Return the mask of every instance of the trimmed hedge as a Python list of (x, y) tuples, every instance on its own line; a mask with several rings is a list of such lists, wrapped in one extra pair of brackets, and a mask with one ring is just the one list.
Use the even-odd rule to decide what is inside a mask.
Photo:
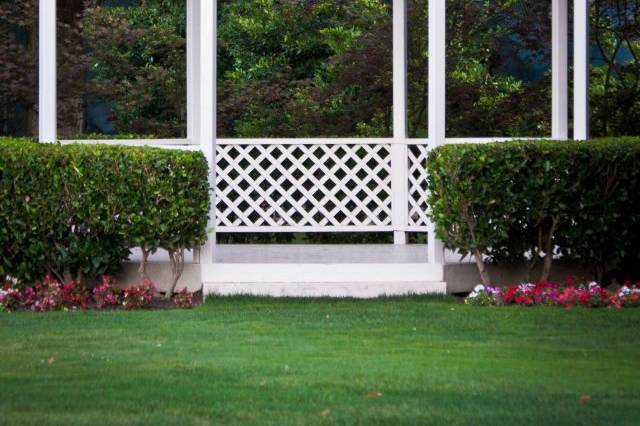
[(473, 255), (486, 285), (491, 281), (481, 260), (509, 262), (528, 260), (532, 268), (537, 263), (544, 263), (542, 278), (547, 279), (553, 256), (546, 256), (551, 253), (594, 266), (597, 278), (626, 261), (637, 264), (640, 251), (640, 138), (619, 138), (577, 142), (571, 141), (518, 141), (503, 143), (448, 145), (433, 150), (428, 157), (430, 215), (436, 226), (436, 233), (448, 248), (459, 250), (464, 255)]
[(128, 257), (131, 248), (140, 247), (148, 253), (162, 248), (174, 253), (200, 246), (205, 242), (209, 207), (208, 165), (202, 153), (151, 148), (104, 145), (77, 145), (40, 144), (22, 139), (0, 141), (0, 274), (15, 276), (30, 283), (49, 273), (61, 277), (65, 272), (75, 275), (94, 276), (114, 271)]

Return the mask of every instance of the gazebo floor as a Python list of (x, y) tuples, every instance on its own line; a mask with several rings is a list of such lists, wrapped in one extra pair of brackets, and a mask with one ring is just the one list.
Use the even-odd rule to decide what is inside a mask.
[(443, 265), (428, 264), (426, 245), (353, 245), (217, 245), (214, 264), (201, 266), (205, 295), (222, 295), (245, 294), (273, 296), (312, 297), (330, 296), (335, 297), (353, 297), (366, 298), (387, 295), (446, 293), (446, 285), (443, 281)]
[(298, 263), (321, 264), (368, 264), (373, 263), (388, 264), (427, 263), (427, 245), (360, 244), (285, 244), (257, 245), (223, 244), (216, 247), (215, 258), (215, 263), (238, 263), (242, 264), (253, 263), (279, 264)]

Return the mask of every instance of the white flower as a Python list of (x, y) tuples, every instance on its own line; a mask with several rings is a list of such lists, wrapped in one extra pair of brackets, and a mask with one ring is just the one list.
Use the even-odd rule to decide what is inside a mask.
[(525, 292), (535, 287), (535, 285), (531, 283), (523, 283), (518, 286), (519, 291), (524, 292)]
[(474, 294), (475, 293), (478, 293), (484, 291), (485, 291), (485, 289), (484, 285), (480, 284), (473, 289)]

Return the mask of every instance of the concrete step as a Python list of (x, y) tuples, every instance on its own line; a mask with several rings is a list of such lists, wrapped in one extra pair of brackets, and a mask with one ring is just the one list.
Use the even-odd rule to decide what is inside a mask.
[(248, 264), (219, 263), (210, 265), (202, 265), (203, 288), (205, 295), (232, 295), (243, 294), (282, 297), (343, 297), (370, 298), (389, 295), (426, 294), (446, 293), (443, 266), (423, 263), (382, 264), (378, 263), (372, 264), (359, 263), (355, 264), (319, 264), (315, 263), (301, 264)]
[(205, 296), (221, 296), (244, 295), (279, 297), (313, 297), (360, 298), (365, 299), (386, 296), (394, 296), (440, 294), (446, 294), (446, 283), (442, 282), (384, 282), (366, 283), (362, 282), (352, 283), (328, 283), (324, 282), (312, 283), (248, 283), (205, 283), (203, 288)]

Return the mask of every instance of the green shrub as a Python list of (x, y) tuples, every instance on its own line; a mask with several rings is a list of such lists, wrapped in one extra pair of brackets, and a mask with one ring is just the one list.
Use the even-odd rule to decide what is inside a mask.
[(627, 256), (637, 254), (640, 249), (640, 138), (620, 138), (584, 142), (562, 141), (517, 141), (505, 143), (446, 145), (433, 150), (428, 158), (431, 217), (435, 224), (437, 234), (447, 247), (475, 257), (483, 281), (487, 284), (491, 282), (482, 259), (499, 262), (529, 260), (531, 269), (541, 261), (544, 265), (541, 279), (548, 279), (553, 257), (559, 255), (594, 266), (599, 279), (606, 270), (616, 266)]
[(26, 281), (33, 281), (49, 273), (59, 276), (67, 272), (77, 275), (93, 276), (114, 271), (128, 256), (131, 248), (139, 247), (150, 253), (162, 247), (172, 253), (183, 253), (185, 249), (198, 247), (205, 242), (209, 205), (208, 166), (202, 153), (143, 147), (129, 147), (109, 145), (76, 145), (38, 144), (31, 141), (1, 140), (0, 148), (0, 274), (8, 274)]

